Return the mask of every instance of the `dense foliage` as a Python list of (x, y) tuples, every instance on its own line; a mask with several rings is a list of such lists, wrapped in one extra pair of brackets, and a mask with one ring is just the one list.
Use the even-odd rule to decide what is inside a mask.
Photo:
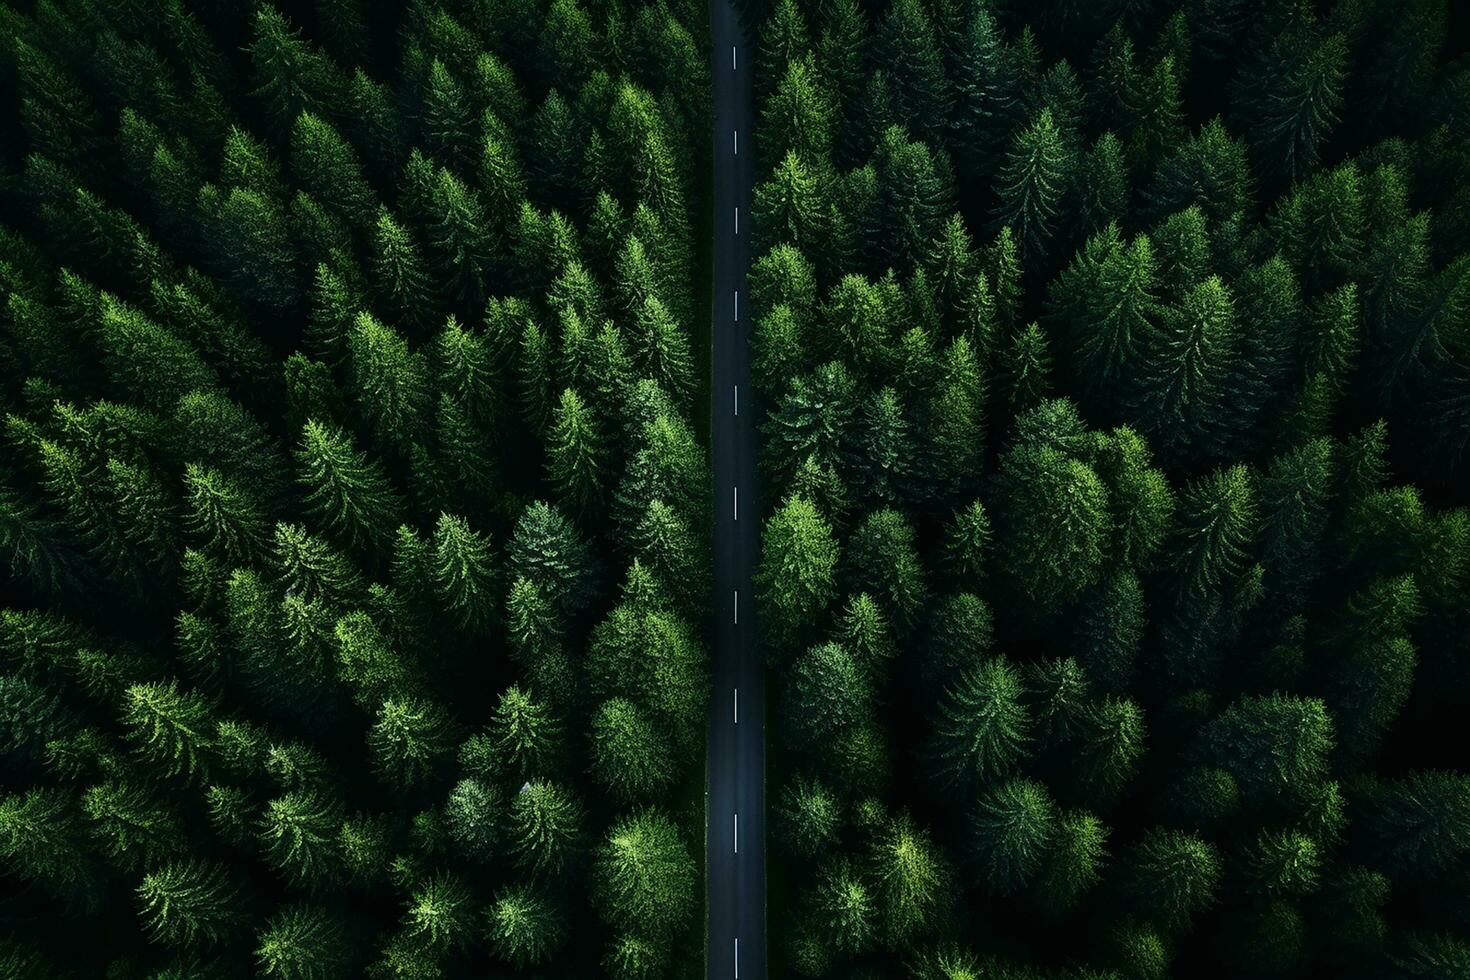
[(8, 578), (0, 623), (0, 977), (673, 976), (701, 970), (702, 736), (707, 698), (708, 467), (692, 422), (702, 417), (693, 215), (702, 210), (708, 109), (707, 13), (692, 0), (427, 0), (399, 5), (329, 0), (289, 8), (189, 0), (45, 0), (0, 9), (0, 379), (6, 418), (0, 453), (0, 544)]
[(777, 973), (831, 977), (1470, 976), (1470, 762), (1461, 728), (1470, 693), (1470, 251), (1470, 79), (1464, 13), (1442, 0), (1105, 0), (778, 1), (760, 6), (753, 358), (764, 405), (765, 514), (758, 600), (776, 695), (772, 824), (784, 870), (772, 899)]

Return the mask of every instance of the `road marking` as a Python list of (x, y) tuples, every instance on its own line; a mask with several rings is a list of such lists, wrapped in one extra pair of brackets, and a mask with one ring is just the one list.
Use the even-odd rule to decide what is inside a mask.
[(731, 49), (732, 63), (732, 71), (737, 69), (736, 52), (736, 48), (733, 44)]
[(733, 496), (733, 520), (738, 522), (738, 486), (732, 486)]
[(738, 937), (735, 937), (734, 942), (734, 974), (735, 980), (739, 980), (739, 942)]
[(734, 846), (734, 853), (738, 855), (738, 812), (733, 814), (734, 820), (733, 840)]
[(732, 130), (733, 136), (734, 155), (738, 155), (738, 130)]
[(738, 385), (734, 385), (734, 415), (738, 417)]
[(734, 624), (738, 626), (738, 601), (739, 595), (738, 590), (734, 590)]
[(734, 212), (734, 235), (738, 237), (739, 233), (739, 207), (735, 205)]
[(739, 323), (738, 310), (738, 299), (739, 297), (738, 290), (734, 290), (734, 322)]
[(734, 707), (733, 710), (734, 724), (738, 725), (738, 686), (732, 690), (734, 695), (733, 702)]

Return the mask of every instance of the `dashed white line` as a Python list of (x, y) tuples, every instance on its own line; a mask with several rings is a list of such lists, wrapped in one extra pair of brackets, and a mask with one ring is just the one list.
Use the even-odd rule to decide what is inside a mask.
[(734, 613), (733, 620), (734, 624), (738, 626), (738, 603), (739, 595), (738, 590), (734, 590), (734, 602), (733, 609)]
[(738, 130), (732, 130), (733, 136), (733, 145), (734, 155), (738, 155)]
[(738, 855), (738, 812), (733, 814), (734, 819), (733, 826), (733, 849), (734, 853)]
[(732, 518), (734, 521), (738, 521), (738, 486), (732, 486), (733, 498)]
[(734, 385), (734, 415), (738, 416), (739, 412), (738, 411), (739, 406), (738, 401), (738, 385)]
[(733, 296), (734, 296), (733, 304), (734, 314), (734, 322), (739, 323), (738, 308), (738, 301), (739, 297), (738, 290), (734, 290)]
[(732, 63), (732, 71), (737, 69), (737, 62), (736, 47), (732, 45), (731, 51)]
[(738, 687), (733, 688), (733, 714), (734, 724), (738, 725)]
[(734, 235), (738, 237), (739, 233), (739, 207), (735, 205), (734, 212)]
[(734, 976), (735, 980), (739, 980), (739, 942), (738, 937), (735, 937), (734, 942)]

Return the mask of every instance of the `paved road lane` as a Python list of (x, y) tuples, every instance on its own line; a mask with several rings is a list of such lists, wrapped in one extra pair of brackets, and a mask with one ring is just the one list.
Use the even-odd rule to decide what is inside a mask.
[(707, 903), (709, 914), (708, 976), (713, 980), (763, 980), (766, 975), (765, 922), (764, 708), (763, 667), (755, 647), (751, 578), (758, 552), (754, 425), (757, 393), (749, 386), (748, 307), (743, 298), (748, 263), (749, 207), (752, 183), (753, 53), (729, 0), (711, 0), (713, 91), (713, 280), (711, 452), (715, 506), (713, 535), (715, 614), (713, 641), (714, 683), (708, 745)]

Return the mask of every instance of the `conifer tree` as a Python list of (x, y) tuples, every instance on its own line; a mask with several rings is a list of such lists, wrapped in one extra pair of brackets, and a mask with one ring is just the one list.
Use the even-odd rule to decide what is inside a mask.
[(413, 699), (384, 701), (368, 734), (368, 746), (378, 773), (391, 787), (401, 790), (409, 789), (430, 776), (448, 754), (453, 745), (455, 725), (442, 708), (431, 702)]
[(167, 862), (145, 875), (136, 891), (137, 904), (144, 927), (150, 935), (167, 945), (186, 948), (205, 948), (219, 943), (238, 931), (237, 903), (241, 900), (240, 889), (231, 879), (228, 869), (223, 864), (195, 858)]
[(604, 702), (592, 716), (591, 733), (594, 778), (609, 787), (615, 797), (628, 801), (654, 799), (671, 781), (675, 772), (671, 749), (663, 732), (657, 728), (637, 705), (625, 699), (615, 698)]
[(838, 548), (828, 524), (807, 499), (793, 496), (767, 521), (762, 538), (762, 562), (757, 574), (756, 585), (766, 611), (764, 621), (774, 637), (790, 637), (805, 621), (825, 608), (835, 595), (834, 574), (838, 558)]
[(1210, 904), (1217, 888), (1220, 871), (1220, 858), (1214, 845), (1187, 834), (1155, 828), (1150, 831), (1134, 848), (1128, 858), (1127, 889), (1141, 914), (1158, 920), (1165, 929), (1178, 930), (1186, 926), (1191, 918)]
[(336, 802), (318, 793), (297, 790), (267, 803), (258, 832), (258, 839), (271, 864), (292, 882), (310, 888), (321, 888), (335, 877), (338, 861), (335, 851), (335, 836), (341, 824), (341, 814)]
[(882, 822), (868, 854), (868, 869), (875, 896), (881, 934), (886, 943), (896, 946), (908, 945), (940, 925), (941, 905), (951, 886), (953, 873), (926, 831), (916, 826), (909, 816), (902, 814)]
[(656, 810), (645, 810), (629, 815), (610, 829), (604, 842), (597, 849), (592, 870), (591, 896), (601, 915), (614, 927), (653, 937), (670, 935), (691, 913), (695, 866), (670, 819)]
[(587, 512), (601, 497), (601, 439), (595, 417), (573, 388), (563, 390), (560, 402), (553, 412), (548, 437), (548, 468), (551, 479), (568, 508), (578, 512)]
[(1042, 110), (1026, 128), (1017, 132), (1011, 141), (996, 181), (1000, 202), (995, 214), (997, 225), (1012, 228), (1021, 255), (1031, 259), (1045, 255), (1048, 243), (1059, 225), (1059, 210), (1075, 176), (1076, 161), (1054, 119), (1050, 108)]
[(988, 890), (996, 894), (1008, 894), (1026, 885), (1037, 872), (1056, 832), (1057, 815), (1055, 805), (1040, 784), (1021, 778), (1012, 778), (981, 797), (972, 819), (974, 859)]
[(510, 848), (518, 865), (537, 875), (557, 876), (566, 870), (569, 862), (581, 845), (583, 812), (580, 802), (565, 789), (556, 784), (542, 781), (532, 781), (524, 784), (513, 797), (510, 809)]
[(1009, 772), (1023, 753), (1030, 733), (1030, 720), (1022, 696), (1021, 678), (1003, 657), (994, 657), (962, 675), (939, 702), (934, 724), (932, 752), (937, 775), (947, 785), (963, 788), (972, 787)]
[(97, 870), (82, 843), (82, 832), (76, 819), (74, 801), (65, 790), (39, 786), (24, 793), (10, 793), (0, 799), (0, 856), (12, 873), (40, 884), (42, 888), (70, 905), (86, 908), (97, 901)]
[(556, 909), (546, 898), (528, 886), (515, 884), (502, 891), (487, 911), (492, 948), (498, 957), (519, 969), (537, 966), (553, 954), (566, 941), (566, 930)]
[(322, 907), (303, 903), (282, 906), (271, 918), (257, 936), (256, 959), (262, 975), (285, 980), (315, 980), (342, 976), (347, 972), (350, 962), (350, 947), (346, 930)]

